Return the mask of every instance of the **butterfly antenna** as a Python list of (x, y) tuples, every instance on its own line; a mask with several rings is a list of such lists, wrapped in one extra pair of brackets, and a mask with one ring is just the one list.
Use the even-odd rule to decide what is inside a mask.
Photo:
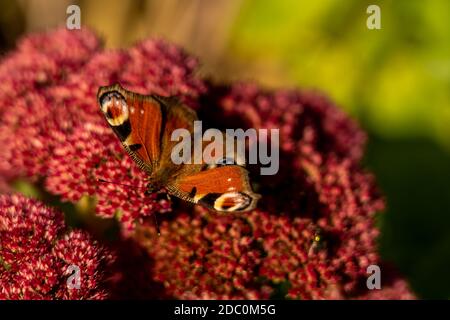
[(140, 189), (146, 189), (146, 187), (136, 186), (125, 184), (117, 182), (109, 181), (102, 179), (98, 178), (97, 180), (98, 182), (114, 184), (123, 186), (131, 188)]
[(153, 215), (154, 219), (157, 232), (158, 236), (162, 235), (161, 234), (159, 226), (156, 215), (156, 213), (153, 213)]

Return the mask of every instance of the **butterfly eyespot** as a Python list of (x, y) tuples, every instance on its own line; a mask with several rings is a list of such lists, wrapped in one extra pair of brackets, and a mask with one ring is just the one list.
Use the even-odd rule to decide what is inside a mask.
[(213, 168), (226, 166), (231, 165), (235, 165), (237, 164), (235, 160), (233, 158), (225, 157), (224, 158), (220, 158), (220, 159), (208, 165), (208, 168)]
[(214, 209), (221, 211), (240, 211), (245, 209), (249, 207), (252, 201), (251, 197), (241, 192), (229, 192), (225, 193), (217, 199), (214, 204)]
[(111, 91), (106, 93), (101, 96), (99, 100), (101, 107), (102, 112), (104, 113), (106, 118), (108, 122), (111, 126), (119, 126), (125, 123), (129, 118), (129, 108), (127, 104), (126, 100), (119, 92), (115, 91)]
[(218, 193), (210, 193), (205, 196), (201, 198), (199, 202), (217, 211), (228, 212), (242, 211), (250, 207), (252, 203), (252, 198), (248, 195), (244, 193), (240, 192), (227, 192), (222, 194)]
[(219, 159), (216, 163), (218, 166), (223, 166), (236, 164), (235, 160), (231, 158), (227, 157)]

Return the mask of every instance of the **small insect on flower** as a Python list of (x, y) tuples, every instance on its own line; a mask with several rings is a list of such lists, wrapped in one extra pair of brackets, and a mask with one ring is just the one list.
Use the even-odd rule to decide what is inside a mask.
[(308, 256), (311, 257), (317, 254), (321, 251), (325, 251), (327, 248), (327, 244), (326, 237), (325, 237), (323, 229), (319, 227), (317, 227), (315, 232), (313, 236), (312, 243), (310, 247), (308, 252)]

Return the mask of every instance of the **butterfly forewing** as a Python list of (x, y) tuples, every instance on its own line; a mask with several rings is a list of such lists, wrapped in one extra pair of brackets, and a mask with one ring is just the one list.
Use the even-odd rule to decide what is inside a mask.
[(126, 90), (119, 85), (112, 85), (114, 86), (101, 87), (98, 92), (98, 100), (107, 121), (122, 143), (125, 149), (138, 164), (143, 169), (149, 173), (156, 167), (160, 156), (160, 136), (162, 121), (162, 115), (160, 103), (150, 96), (142, 96)]

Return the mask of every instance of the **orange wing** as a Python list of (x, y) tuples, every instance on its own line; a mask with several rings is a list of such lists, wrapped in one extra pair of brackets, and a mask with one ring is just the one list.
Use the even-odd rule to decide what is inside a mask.
[(187, 201), (200, 204), (217, 211), (227, 212), (242, 211), (248, 211), (254, 208), (260, 196), (252, 192), (248, 177), (248, 173), (245, 168), (235, 165), (228, 165), (209, 169), (188, 175), (180, 177), (168, 185), (168, 189), (170, 193)]

